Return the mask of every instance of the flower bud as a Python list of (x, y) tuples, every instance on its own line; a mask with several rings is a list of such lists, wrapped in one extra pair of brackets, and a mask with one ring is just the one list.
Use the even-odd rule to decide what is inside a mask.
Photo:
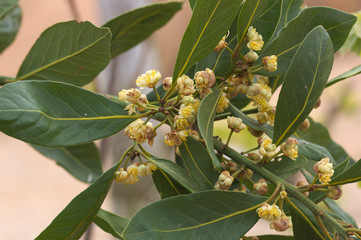
[(281, 232), (285, 231), (293, 226), (292, 225), (292, 224), (289, 217), (285, 215), (284, 215), (277, 219), (276, 219), (270, 223), (270, 227), (271, 229), (275, 229), (276, 231)]
[(253, 97), (259, 95), (261, 93), (261, 89), (262, 89), (260, 84), (256, 83), (248, 87), (247, 92), (247, 96), (249, 97)]
[(194, 83), (192, 79), (185, 75), (183, 75), (177, 79), (177, 88), (178, 86), (179, 94), (182, 96), (187, 96), (193, 94), (195, 91), (194, 87)]
[(310, 126), (310, 121), (307, 119), (305, 119), (301, 124), (299, 127), (299, 130), (302, 131), (306, 131)]
[(269, 84), (269, 78), (266, 76), (261, 76), (261, 74), (258, 78), (257, 83), (267, 85)]
[(251, 49), (252, 50), (248, 52), (243, 58), (244, 62), (249, 63), (256, 61), (259, 57), (258, 54)]
[(251, 135), (255, 137), (261, 137), (263, 135), (263, 131), (254, 129), (248, 126), (247, 128)]
[(251, 169), (246, 169), (246, 174), (249, 178), (253, 178), (252, 177), (254, 173)]
[(314, 165), (314, 171), (318, 174), (320, 182), (324, 184), (326, 184), (331, 181), (331, 177), (333, 176), (334, 172), (333, 168), (333, 164), (331, 163), (329, 158), (324, 158), (322, 159)]
[(259, 154), (255, 153), (248, 153), (247, 158), (248, 158), (254, 161), (258, 161), (262, 158), (261, 157)]
[(320, 107), (321, 103), (321, 98), (319, 98), (313, 108), (316, 109), (319, 107)]
[(197, 88), (204, 89), (210, 88), (215, 84), (216, 80), (216, 78), (214, 72), (210, 69), (208, 68), (204, 71), (198, 71), (195, 75), (194, 79), (197, 86)]
[(257, 121), (261, 124), (267, 124), (268, 122), (268, 114), (265, 112), (258, 112), (257, 115)]
[(276, 71), (277, 69), (277, 57), (274, 55), (270, 55), (272, 56), (267, 56), (262, 59), (263, 66), (265, 70), (272, 72)]
[(177, 156), (181, 157), (181, 153), (178, 145), (175, 149), (175, 154), (176, 152)]
[(241, 119), (239, 118), (234, 117), (232, 116), (228, 116), (227, 119), (228, 128), (232, 130), (237, 133), (238, 133), (244, 129), (246, 128), (246, 127), (245, 123), (244, 125)]
[(268, 191), (268, 185), (265, 179), (260, 179), (258, 182), (253, 185), (254, 190), (256, 190), (259, 195), (265, 195)]
[(233, 173), (237, 171), (237, 167), (236, 163), (232, 161), (228, 161), (227, 163), (227, 167), (230, 173)]
[(220, 175), (217, 182), (216, 183), (214, 187), (214, 189), (219, 190), (228, 190), (231, 186), (234, 180), (235, 179), (231, 176), (229, 171), (223, 171)]
[(194, 140), (199, 141), (200, 139), (198, 132), (195, 130), (190, 129), (188, 132), (189, 132), (189, 136), (193, 138)]
[(341, 186), (329, 186), (328, 188), (327, 197), (334, 200), (338, 200), (342, 195), (343, 191), (342, 192)]
[(166, 77), (165, 79), (164, 77), (162, 84), (163, 82), (163, 89), (166, 91), (170, 90), (172, 86), (172, 77)]
[(298, 156), (298, 145), (297, 147), (298, 142), (297, 139), (293, 138), (288, 138), (286, 142), (281, 144), (281, 148), (284, 155), (292, 159), (292, 160), (296, 160), (296, 159)]
[(281, 199), (285, 199), (287, 196), (287, 192), (283, 190), (284, 191), (280, 191), (280, 195)]

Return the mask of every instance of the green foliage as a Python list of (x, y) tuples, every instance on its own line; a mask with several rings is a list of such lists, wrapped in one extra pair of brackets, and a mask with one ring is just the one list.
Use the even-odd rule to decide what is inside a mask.
[(116, 215), (110, 212), (106, 211), (102, 209), (99, 209), (99, 210), (93, 221), (99, 227), (106, 232), (110, 233), (111, 234), (115, 237), (119, 239), (123, 239), (121, 236), (121, 234), (129, 222), (129, 220)]
[[(247, 194), (236, 192), (208, 191), (199, 193), (179, 196), (159, 201), (148, 206), (139, 211), (130, 221), (123, 234), (125, 238), (130, 240), (135, 239), (180, 239), (205, 239), (209, 240), (224, 239), (237, 239), (248, 231), (258, 220), (254, 205), (261, 203), (265, 198)], [(157, 218), (153, 218), (156, 214)]]
[(173, 16), (177, 12), (181, 9), (182, 2), (168, 2), (166, 3), (154, 4), (125, 13), (111, 20), (103, 26), (109, 28), (112, 34), (110, 45), (111, 58), (113, 58), (135, 46), (139, 43), (146, 39), (155, 31), (167, 23)]
[(129, 117), (120, 105), (100, 95), (74, 86), (61, 83), (46, 81), (27, 81), (8, 84), (0, 89), (0, 95), (2, 104), (0, 106), (0, 130), (7, 134), (27, 142), (43, 146), (54, 147), (66, 146), (84, 143), (114, 134), (122, 129), (134, 120), (131, 115)]
[[(349, 233), (359, 231), (348, 226), (357, 222), (334, 201), (329, 186), (341, 185), (361, 180), (361, 161), (355, 162), (342, 147), (333, 141), (326, 127), (308, 117), (325, 88), (345, 79), (361, 73), (360, 66), (328, 81), (333, 62), (333, 55), (342, 45), (356, 20), (356, 16), (326, 7), (300, 8), (303, 0), (189, 0), (193, 13), (182, 40), (173, 73), (172, 86), (155, 86), (160, 79), (157, 74), (145, 73), (136, 84), (154, 89), (145, 96), (139, 89), (123, 90), (119, 96), (105, 96), (80, 88), (95, 78), (108, 64), (110, 60), (141, 42), (167, 23), (182, 6), (183, 2), (171, 2), (149, 5), (120, 15), (99, 28), (88, 22), (77, 23), (73, 21), (56, 24), (43, 32), (26, 57), (16, 77), (0, 75), (0, 131), (31, 144), (37, 151), (55, 161), (76, 178), (91, 185), (71, 201), (68, 205), (36, 239), (79, 239), (92, 222), (118, 239), (250, 239), (247, 233), (261, 217), (269, 220), (272, 227), (281, 221), (285, 229), (289, 228), (288, 222), (292, 220), (294, 236), (265, 235), (257, 237), (262, 240), (291, 239), (345, 239)], [(113, 181), (130, 186), (146, 175), (150, 175), (162, 199), (141, 209), (129, 220), (100, 209)], [(124, 130), (127, 136), (134, 141), (115, 166), (103, 173), (99, 153), (93, 142)], [(0, 4), (0, 53), (13, 41), (20, 24), (21, 12), (16, 0), (3, 0)], [(145, 150), (141, 145), (148, 141), (151, 146), (159, 128), (164, 123), (170, 128), (164, 139), (165, 144), (175, 147), (176, 161), (161, 159)], [(253, 149), (243, 149), (235, 144), (234, 148), (228, 145), (232, 136), (248, 127), (252, 135), (259, 138), (248, 137), (249, 145), (258, 146)], [(213, 129), (214, 121), (226, 119), (228, 128), (221, 129), (229, 136), (227, 140), (214, 137)], [(305, 185), (296, 187), (285, 180), (301, 171), (308, 181)], [(283, 85), (275, 107), (269, 102), (277, 87)], [(264, 49), (248, 49), (247, 43), (263, 40)], [(227, 43), (219, 52), (213, 51), (224, 36)], [(303, 132), (297, 129), (308, 118), (311, 126)], [(266, 62), (263, 57), (277, 55), (277, 62)], [(151, 119), (159, 121), (155, 128), (148, 123)], [(177, 79), (185, 73), (189, 78)], [(251, 26), (258, 32), (248, 32)], [(318, 206), (321, 201), (326, 207)]]
[(113, 181), (114, 175), (119, 166), (119, 162), (106, 172), (91, 185), (72, 200), (66, 207), (52, 222), (35, 240), (50, 239), (79, 239), (94, 219), (110, 188)]
[(34, 145), (31, 146), (45, 156), (56, 161), (57, 164), (61, 166), (65, 169), (71, 174), (78, 179), (84, 182), (89, 183), (93, 182), (96, 179), (103, 173), (99, 155), (97, 147), (93, 142), (84, 144), (66, 147), (53, 148), (45, 147)]
[[(332, 43), (326, 31), (321, 27), (317, 27), (309, 33), (299, 47), (293, 58), (292, 62), (286, 74), (285, 78), (277, 104), (273, 142), (278, 146), (292, 134), (307, 117), (312, 110), (317, 101), (321, 95), (329, 76), (333, 61), (333, 52)], [(311, 56), (309, 52), (313, 53)], [(287, 114), (283, 114), (287, 111)]]
[(197, 0), (197, 3), (193, 12), (192, 17), (184, 35), (182, 40), (177, 58), (173, 73), (173, 84), (175, 84), (177, 79), (183, 74), (184, 74), (198, 61), (209, 54), (219, 42), (226, 33), (238, 11), (241, 4), (241, 0)]
[(16, 36), (19, 28), (20, 26), (22, 14), (17, 0), (3, 0), (0, 4), (0, 53), (12, 43)]
[(88, 22), (77, 23), (76, 21), (70, 21), (68, 22), (58, 23), (44, 31), (32, 48), (24, 60), (17, 74), (17, 80), (29, 80), (33, 79), (40, 80), (50, 80), (74, 84), (80, 86), (87, 84), (95, 78), (108, 64), (110, 59), (110, 55), (108, 51), (104, 51), (104, 49), (109, 49), (111, 36), (109, 29), (96, 27), (92, 24)]

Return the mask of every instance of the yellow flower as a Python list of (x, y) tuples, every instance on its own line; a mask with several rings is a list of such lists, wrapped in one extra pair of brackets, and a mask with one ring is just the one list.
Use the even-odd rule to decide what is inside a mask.
[(155, 87), (157, 83), (161, 78), (161, 74), (158, 71), (154, 70), (150, 70), (145, 73), (137, 77), (136, 82), (137, 86), (141, 88), (141, 89), (146, 87), (151, 88)]
[(277, 57), (274, 55), (270, 55), (272, 56), (267, 56), (262, 59), (264, 69), (268, 71), (273, 72), (277, 70)]
[(154, 137), (157, 135), (151, 123), (149, 122), (145, 124), (142, 120), (138, 119), (132, 123), (126, 128), (124, 132), (130, 139), (134, 140), (139, 144), (146, 142), (147, 139), (149, 144), (151, 146), (152, 146)]
[(264, 44), (262, 35), (260, 35), (257, 31), (256, 33), (256, 29), (251, 26), (252, 27), (249, 27), (247, 35), (248, 41), (247, 47), (252, 50), (259, 51), (261, 50)]
[(226, 96), (225, 92), (224, 94), (223, 92), (222, 95), (218, 103), (216, 110), (217, 113), (221, 113), (225, 111), (224, 110), (228, 108), (229, 100)]
[(261, 206), (261, 207), (256, 210), (260, 218), (262, 218), (266, 220), (271, 221), (280, 217), (282, 213), (278, 206), (274, 204), (272, 206), (267, 203), (266, 203)]
[(324, 158), (322, 159), (314, 165), (314, 171), (318, 174), (320, 182), (324, 184), (326, 184), (331, 181), (331, 178), (333, 175), (334, 174), (333, 165), (329, 158)]
[(296, 159), (298, 156), (298, 145), (297, 147), (298, 142), (297, 139), (293, 138), (288, 138), (286, 142), (281, 144), (281, 148), (284, 155), (292, 159), (292, 160), (296, 160)]

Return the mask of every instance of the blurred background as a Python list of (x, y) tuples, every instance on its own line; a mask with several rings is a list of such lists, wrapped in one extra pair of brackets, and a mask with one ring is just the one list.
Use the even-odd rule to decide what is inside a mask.
[[(34, 239), (74, 197), (88, 186), (75, 179), (53, 161), (45, 158), (25, 143), (0, 133), (0, 146), (2, 157), (0, 172), (0, 205), (3, 206), (0, 215), (0, 239), (14, 240)], [(0, 56), (0, 75), (15, 76), (28, 51), (42, 32), (55, 23), (75, 19), (81, 21), (87, 20), (99, 26), (123, 12), (159, 1), (151, 0), (56, 0), (49, 1), (40, 0), (20, 0), (23, 16), (21, 27), (15, 41)], [(171, 76), (181, 38), (191, 15), (190, 7), (185, 3), (182, 10), (164, 27), (140, 45), (123, 54), (114, 60), (104, 72), (100, 74), (93, 86), (102, 92), (116, 94), (122, 89), (134, 87), (136, 77), (148, 69), (154, 68), (160, 71), (163, 76)], [(321, 107), (310, 114), (316, 120), (328, 126), (333, 140), (342, 145), (352, 158), (359, 159), (361, 155), (361, 150), (358, 137), (361, 133), (361, 76), (357, 76), (327, 89), (323, 94)], [(121, 216), (129, 217), (141, 207), (160, 198), (150, 179), (143, 178), (139, 183), (130, 187), (114, 185), (102, 208), (114, 211)], [(113, 163), (118, 160), (123, 149), (128, 146), (128, 139), (121, 133), (99, 142), (104, 169), (108, 169)], [(344, 195), (339, 202), (356, 220), (361, 226), (361, 207), (355, 194), (361, 195), (361, 189), (355, 184), (344, 186)], [(361, 0), (340, 1), (336, 0), (304, 0), (308, 6), (315, 5), (329, 6), (352, 13), (361, 10)], [(356, 54), (348, 53), (344, 55), (337, 54), (331, 76), (336, 76), (360, 64), (361, 60)], [(104, 233), (94, 225), (90, 234), (84, 235), (82, 239), (114, 239), (108, 234)], [(159, 157), (170, 158), (173, 150), (160, 143)], [(268, 227), (263, 228), (262, 224), (251, 233), (268, 233)], [(242, 137), (233, 137), (233, 144), (243, 143)], [(161, 135), (156, 139), (162, 139), (162, 133), (157, 133)]]

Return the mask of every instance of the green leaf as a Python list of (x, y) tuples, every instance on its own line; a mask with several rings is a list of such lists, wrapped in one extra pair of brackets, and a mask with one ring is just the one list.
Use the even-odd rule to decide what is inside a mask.
[(55, 160), (57, 164), (61, 166), (71, 174), (78, 179), (84, 182), (88, 183), (92, 182), (97, 178), (103, 173), (100, 158), (97, 148), (93, 142), (89, 143), (67, 147), (53, 148), (37, 146), (38, 145), (30, 145), (34, 148), (39, 152), (49, 158)]
[(109, 28), (112, 33), (111, 46), (111, 57), (113, 58), (135, 46), (150, 36), (154, 32), (166, 24), (174, 15), (174, 14), (180, 10), (182, 6), (182, 2), (169, 2), (165, 3), (159, 3), (136, 9), (125, 13), (111, 20), (103, 26)]
[(238, 239), (242, 236), (257, 222), (259, 218), (256, 212), (257, 205), (264, 201), (266, 198), (239, 192), (213, 191), (207, 191), (199, 193), (179, 196), (162, 200), (149, 205), (141, 210), (133, 217), (123, 233), (123, 236), (128, 240), (136, 240), (145, 239), (149, 240), (162, 239), (175, 239), (180, 240), (185, 239), (190, 240), (194, 239), (201, 240)]
[(349, 183), (361, 181), (361, 162), (360, 160), (353, 164), (353, 165), (348, 167), (344, 172), (333, 178), (331, 180), (330, 184), (333, 185), (341, 185)]
[(260, 236), (257, 236), (259, 240), (293, 240), (295, 239), (294, 236), (290, 236), (274, 235), (264, 235)]
[(199, 192), (200, 190), (198, 186), (194, 183), (194, 181), (187, 173), (183, 168), (174, 163), (169, 160), (160, 159), (158, 158), (153, 157), (147, 159), (170, 176), (182, 186), (186, 189), (191, 192)]
[(47, 240), (51, 239), (55, 240), (74, 239), (79, 239), (93, 220), (101, 206), (110, 188), (113, 181), (114, 175), (120, 165), (118, 163), (106, 172), (91, 185), (72, 200), (66, 207), (52, 222), (35, 240)]
[(328, 150), (324, 147), (316, 144), (305, 141), (300, 139), (299, 141), (298, 150), (299, 154), (302, 155), (308, 159), (314, 161), (318, 161), (322, 159), (323, 158), (328, 157), (334, 164), (335, 162), (332, 156)]
[(75, 85), (81, 86), (86, 84), (93, 80), (108, 64), (110, 60), (110, 55), (109, 51), (111, 36), (109, 29), (96, 27), (89, 22), (83, 22), (79, 23), (75, 21), (58, 23), (44, 31), (35, 43), (23, 62), (17, 75), (17, 80), (27, 80), (31, 79), (40, 80), (51, 80), (68, 83)]
[(212, 160), (206, 149), (203, 144), (189, 137), (186, 142), (183, 143), (179, 148), (183, 162), (185, 163), (190, 172), (190, 173), (198, 184), (204, 190), (209, 189), (213, 189), (213, 187), (218, 178), (219, 174), (213, 167)]
[(349, 165), (350, 163), (350, 157), (346, 158), (345, 160), (335, 167), (334, 168), (334, 174), (333, 176), (335, 177), (343, 173), (347, 168), (347, 167), (351, 166)]
[(334, 200), (327, 198), (323, 200), (325, 201), (324, 202), (331, 211), (339, 218), (346, 223), (352, 224), (353, 226), (357, 228), (357, 223), (353, 217), (351, 216), (340, 207)]
[(263, 75), (274, 76), (286, 73), (291, 63), (293, 56), (308, 33), (316, 27), (322, 25), (328, 33), (332, 41), (334, 52), (338, 50), (343, 44), (349, 32), (356, 20), (355, 16), (331, 8), (321, 7), (313, 7), (309, 8), (304, 8), (297, 17), (290, 21), (287, 25), (271, 43), (269, 43), (261, 54), (258, 61), (254, 64), (261, 65), (263, 57), (272, 55), (276, 55), (278, 58), (278, 70), (272, 73), (264, 70), (258, 72)]
[(18, 4), (18, 0), (2, 0), (0, 3), (0, 19), (2, 18)]
[(287, 24), (289, 22), (297, 16), (301, 10), (301, 7), (303, 3), (303, 0), (283, 0), (282, 11), (280, 20), (274, 35), (273, 34), (273, 38), (277, 37), (277, 35)]
[[(320, 123), (315, 122), (311, 119), (313, 118), (308, 118), (310, 122), (310, 126), (307, 130), (303, 132), (299, 130), (295, 134), (296, 136), (308, 141), (324, 147), (329, 151), (335, 160), (336, 163), (338, 164), (345, 160), (348, 156), (348, 155), (343, 148), (332, 140), (329, 133), (327, 128)], [(351, 161), (353, 162), (352, 158)]]
[(322, 26), (318, 26), (308, 34), (296, 52), (289, 69), (286, 74), (283, 86), (278, 99), (275, 119), (273, 141), (277, 145), (279, 145), (298, 129), (299, 125), (304, 121), (312, 110), (317, 101), (321, 95), (331, 70), (333, 62), (333, 52), (332, 43), (327, 33)]
[(273, 127), (269, 125), (265, 124), (263, 125), (259, 123), (255, 120), (249, 117), (236, 107), (232, 104), (229, 104), (229, 109), (232, 114), (236, 117), (241, 118), (244, 123), (248, 126), (256, 130), (258, 130), (262, 131), (272, 138), (273, 134)]
[(19, 1), (13, 1), (5, 0), (4, 2), (0, 3), (0, 54), (5, 49), (12, 43), (16, 36), (18, 32), (20, 26), (22, 14), (21, 9), (18, 4), (15, 4)]
[(286, 180), (287, 179), (292, 176), (305, 166), (307, 162), (307, 158), (303, 156), (298, 156), (297, 160), (293, 160), (287, 157), (283, 156), (279, 162), (277, 158), (270, 162), (263, 167), (279, 177)]
[(346, 72), (332, 79), (327, 82), (326, 87), (328, 87), (334, 85), (336, 83), (351, 77), (355, 76), (359, 74), (361, 74), (361, 65), (359, 65)]
[(288, 204), (287, 204), (290, 210), (292, 218), (293, 231), (295, 240), (320, 240), (324, 239), (322, 233), (318, 228), (318, 224), (316, 224), (317, 221), (314, 216), (312, 212), (300, 202), (294, 199), (292, 199), (287, 201)]
[(51, 147), (57, 147), (73, 145), (89, 142), (101, 138), (117, 133), (133, 121), (135, 116), (128, 116), (122, 106), (98, 94), (70, 85), (62, 83), (45, 81), (22, 81), (8, 84), (0, 88), (0, 130), (11, 136), (33, 144)]
[(93, 221), (99, 227), (104, 231), (110, 234), (119, 239), (123, 239), (121, 235), (126, 226), (129, 222), (129, 220), (121, 217), (110, 212), (100, 209), (99, 210)]
[(222, 91), (220, 89), (216, 89), (216, 90), (206, 96), (202, 101), (199, 108), (197, 116), (198, 126), (201, 134), (206, 144), (207, 150), (212, 159), (213, 165), (215, 169), (220, 170), (220, 164), (218, 159), (214, 152), (213, 139), (213, 129), (214, 117), (216, 112), (216, 108), (219, 101), (222, 95)]
[(184, 74), (197, 62), (209, 54), (219, 42), (226, 33), (237, 14), (242, 1), (240, 0), (198, 0), (189, 24), (184, 34), (180, 47), (173, 73), (173, 84), (175, 84), (177, 79), (183, 74)]
[(272, 37), (277, 26), (281, 15), (282, 1), (280, 0), (247, 0), (242, 6), (239, 14), (238, 21), (238, 41), (243, 41), (243, 40), (247, 34), (249, 27), (252, 26), (256, 28), (257, 32), (261, 34), (265, 43)]
[(198, 0), (189, 0), (189, 3), (192, 10), (193, 10), (197, 1)]
[(166, 173), (161, 169), (157, 169), (152, 175), (153, 181), (162, 199), (166, 198), (183, 194), (189, 193), (189, 191), (188, 191), (183, 187), (168, 174)]

